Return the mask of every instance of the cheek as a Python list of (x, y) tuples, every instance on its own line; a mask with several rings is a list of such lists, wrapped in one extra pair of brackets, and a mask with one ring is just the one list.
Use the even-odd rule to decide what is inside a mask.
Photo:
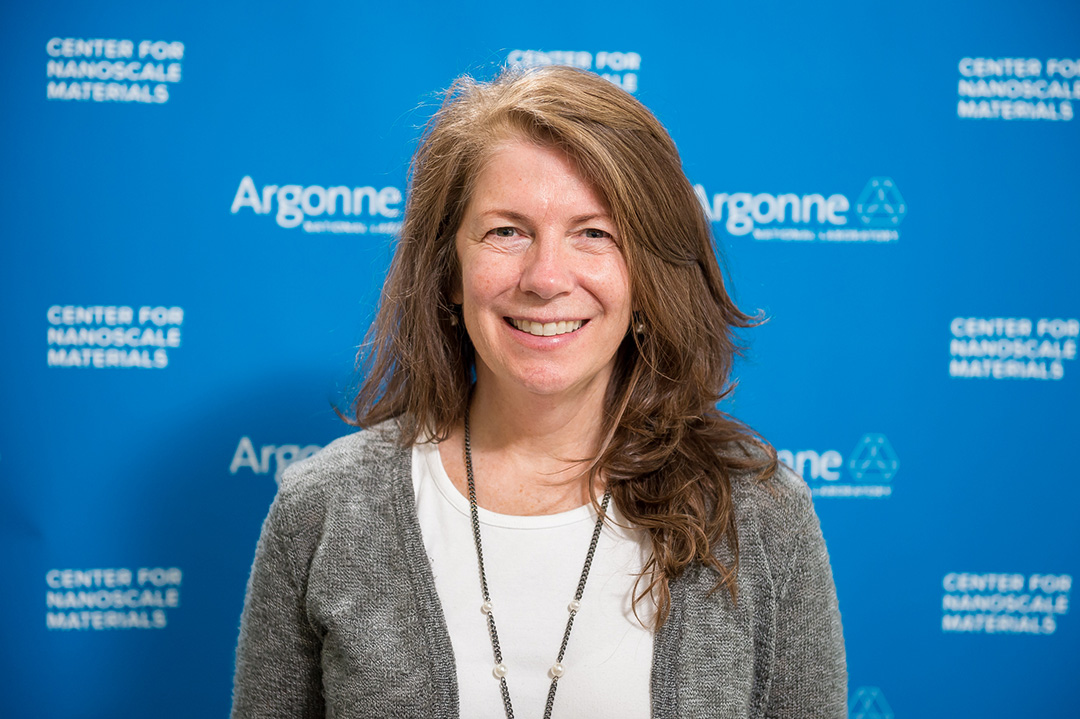
[(464, 296), (474, 304), (473, 310), (478, 310), (483, 308), (486, 303), (497, 295), (496, 285), (491, 274), (481, 274), (467, 278), (464, 287)]
[(613, 262), (595, 273), (593, 278), (594, 286), (598, 297), (604, 305), (608, 312), (618, 315), (630, 316), (631, 295), (628, 271), (621, 259), (617, 262)]
[[(472, 262), (463, 268), (463, 278), (462, 283), (464, 296), (481, 305), (493, 300), (516, 286), (517, 275), (514, 267), (514, 263), (506, 261), (493, 261), (489, 260), (482, 262)], [(476, 307), (476, 311), (484, 307)]]

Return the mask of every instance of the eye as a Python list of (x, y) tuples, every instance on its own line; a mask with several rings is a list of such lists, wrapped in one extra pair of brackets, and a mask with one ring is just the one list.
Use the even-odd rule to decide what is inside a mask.
[(500, 227), (492, 230), (490, 233), (498, 237), (507, 238), (513, 237), (517, 234), (517, 230), (512, 227)]
[(605, 231), (593, 228), (589, 228), (584, 230), (584, 234), (587, 238), (592, 239), (598, 239), (611, 238), (611, 234)]

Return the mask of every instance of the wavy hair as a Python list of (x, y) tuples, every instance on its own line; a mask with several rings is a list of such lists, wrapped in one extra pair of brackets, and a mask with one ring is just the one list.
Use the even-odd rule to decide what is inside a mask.
[(676, 146), (659, 121), (634, 97), (594, 73), (555, 66), (521, 72), (506, 71), (492, 82), (457, 79), (428, 125), (413, 158), (402, 232), (374, 321), (361, 352), (362, 383), (355, 399), (355, 424), (365, 427), (396, 417), (404, 446), (433, 431), (435, 439), (445, 439), (464, 416), (471, 387), (474, 350), (462, 326), (454, 323), (450, 296), (460, 273), (454, 240), (479, 172), (495, 148), (510, 140), (523, 139), (564, 151), (607, 201), (622, 241), (636, 321), (644, 324), (644, 332), (629, 332), (619, 348), (607, 395), (599, 451), (589, 462), (589, 483), (602, 476), (618, 509), (630, 524), (647, 531), (652, 547), (633, 604), (651, 593), (657, 603), (656, 628), (664, 624), (670, 609), (669, 583), (696, 561), (714, 569), (734, 601), (737, 597), (738, 546), (733, 507), (732, 479), (737, 475), (769, 477), (777, 468), (776, 452), (760, 436), (716, 407), (732, 388), (729, 379), (734, 357), (741, 351), (734, 333), (761, 321), (740, 311), (726, 291), (705, 212), (683, 170)]

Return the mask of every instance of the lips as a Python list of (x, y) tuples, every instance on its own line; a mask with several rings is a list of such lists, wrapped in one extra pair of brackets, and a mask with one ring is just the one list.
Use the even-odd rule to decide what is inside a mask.
[(535, 336), (542, 336), (546, 337), (567, 334), (574, 332), (581, 328), (586, 320), (573, 320), (542, 323), (529, 320), (507, 317), (507, 321), (514, 327), (519, 330)]

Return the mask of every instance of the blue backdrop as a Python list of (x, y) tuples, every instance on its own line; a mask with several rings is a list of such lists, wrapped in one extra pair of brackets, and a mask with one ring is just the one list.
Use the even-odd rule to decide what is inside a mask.
[(745, 336), (749, 347), (729, 409), (763, 433), (810, 483), (833, 561), (848, 648), (851, 716), (879, 719), (1076, 715), (1080, 628), (1068, 605), (1078, 560), (1076, 457), (1080, 396), (1077, 196), (1080, 192), (1080, 7), (1070, 2), (736, 3), (655, 7), (641, 2), (473, 7), (444, 4), (99, 2), (6, 5), (1, 11), (3, 218), (0, 484), (2, 716), (9, 717), (210, 717), (228, 713), (237, 623), (255, 541), (282, 467), (349, 431), (331, 411), (352, 386), (355, 350), (369, 322), (401, 219), (408, 157), (443, 88), (464, 71), (488, 77), (504, 64), (568, 63), (600, 72), (641, 98), (671, 131), (710, 214), (738, 302), (772, 318)]

